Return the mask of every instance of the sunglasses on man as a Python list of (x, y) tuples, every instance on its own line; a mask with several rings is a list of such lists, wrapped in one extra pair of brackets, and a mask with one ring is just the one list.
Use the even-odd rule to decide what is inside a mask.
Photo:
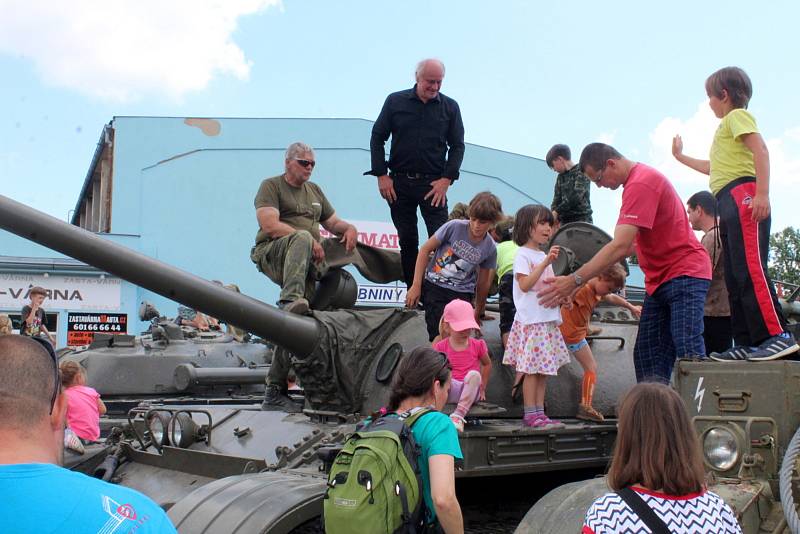
[(296, 162), (300, 165), (305, 168), (309, 168), (309, 167), (313, 169), (315, 166), (315, 161), (311, 160), (299, 159), (295, 159)]
[(49, 341), (39, 337), (31, 337), (31, 339), (37, 342), (45, 349), (52, 360), (54, 365), (54, 387), (50, 402), (50, 409), (49, 414), (52, 415), (56, 399), (60, 390), (60, 376), (57, 356), (53, 347)]

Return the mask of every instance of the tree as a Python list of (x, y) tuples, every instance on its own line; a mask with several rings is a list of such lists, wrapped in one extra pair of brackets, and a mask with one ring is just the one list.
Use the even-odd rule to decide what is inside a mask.
[(769, 260), (770, 273), (773, 280), (795, 284), (800, 284), (800, 229), (796, 229), (792, 227), (788, 227), (779, 232), (773, 233), (770, 237), (770, 247)]

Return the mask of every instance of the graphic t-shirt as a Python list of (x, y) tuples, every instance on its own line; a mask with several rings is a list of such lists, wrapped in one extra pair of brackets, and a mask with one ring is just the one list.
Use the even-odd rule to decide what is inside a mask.
[(92, 441), (96, 441), (100, 436), (99, 421), (100, 417), (98, 403), (100, 396), (97, 391), (90, 387), (82, 385), (67, 387), (64, 391), (67, 397), (68, 402), (67, 417), (67, 425), (79, 437), (85, 440)]
[(572, 307), (562, 304), (561, 311), (563, 321), (560, 327), (564, 340), (567, 344), (575, 344), (586, 338), (590, 318), (593, 310), (601, 299), (596, 293), (591, 284), (586, 284), (576, 292), (573, 298)]
[(106, 482), (50, 464), (0, 465), (0, 521), (3, 534), (43, 534), (68, 532), (72, 534), (175, 534), (176, 530), (163, 510), (149, 498), (131, 489)]
[(645, 287), (647, 295), (652, 295), (661, 284), (680, 276), (688, 276), (707, 280), (711, 280), (711, 264), (708, 254), (697, 239), (689, 224), (685, 206), (672, 185), (662, 173), (642, 163), (637, 163), (631, 169), (623, 190), (622, 203), (617, 225), (632, 225), (637, 227), (636, 246), (638, 260), (645, 277)]
[(452, 220), (441, 226), (434, 235), (441, 242), (428, 265), (425, 276), (428, 281), (441, 287), (462, 293), (474, 293), (476, 286), (478, 268), (489, 269), (496, 269), (496, 248), (493, 240), (487, 233), (481, 241), (476, 243), (471, 240), (469, 234), (469, 221), (461, 220)]
[(456, 350), (450, 344), (449, 338), (443, 339), (435, 344), (434, 348), (439, 351), (444, 352), (447, 356), (452, 368), (452, 378), (461, 382), (470, 370), (480, 371), (480, 357), (488, 353), (488, 348), (485, 340), (470, 337), (468, 340), (468, 347), (464, 350)]
[(193, 321), (197, 316), (197, 312), (193, 309), (179, 304), (177, 311), (178, 317), (179, 318), (188, 322)]
[(25, 305), (22, 309), (21, 314), (20, 334), (33, 337), (38, 336), (41, 332), (41, 327), (45, 318), (45, 312), (43, 308), (38, 308), (34, 317), (30, 325), (26, 324), (26, 320), (29, 316), (31, 312), (31, 308), (29, 305)]
[(715, 195), (726, 185), (737, 178), (745, 176), (755, 176), (755, 166), (753, 154), (744, 144), (742, 136), (752, 133), (759, 133), (754, 117), (745, 109), (733, 109), (721, 121), (715, 134), (710, 151), (710, 189)]
[[(278, 209), (280, 221), (298, 230), (304, 230), (309, 231), (316, 241), (320, 241), (319, 222), (328, 220), (334, 213), (334, 209), (318, 185), (308, 181), (298, 188), (293, 187), (286, 182), (283, 174), (262, 181), (254, 201), (255, 208), (270, 207)], [(263, 230), (259, 229), (256, 238), (256, 244), (271, 240)]]

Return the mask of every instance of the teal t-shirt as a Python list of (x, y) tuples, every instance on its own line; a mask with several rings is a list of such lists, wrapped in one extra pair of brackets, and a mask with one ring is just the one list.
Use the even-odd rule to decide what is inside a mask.
[(433, 521), (436, 515), (432, 500), (429, 468), (428, 461), (431, 456), (443, 454), (452, 456), (457, 459), (463, 459), (456, 429), (448, 416), (438, 411), (432, 411), (420, 417), (412, 427), (412, 433), (416, 442), (421, 448), (419, 463), (423, 486), (424, 497), (429, 513), (429, 522)]

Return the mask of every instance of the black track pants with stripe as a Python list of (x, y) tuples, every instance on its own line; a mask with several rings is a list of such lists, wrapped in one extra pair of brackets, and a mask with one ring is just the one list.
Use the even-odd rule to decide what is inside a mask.
[(719, 228), (724, 251), (725, 280), (729, 295), (733, 335), (736, 345), (757, 346), (768, 338), (784, 331), (786, 323), (767, 269), (771, 216), (759, 222), (753, 222), (751, 204), (756, 192), (755, 177), (741, 177), (730, 183), (716, 194), (720, 219)]

